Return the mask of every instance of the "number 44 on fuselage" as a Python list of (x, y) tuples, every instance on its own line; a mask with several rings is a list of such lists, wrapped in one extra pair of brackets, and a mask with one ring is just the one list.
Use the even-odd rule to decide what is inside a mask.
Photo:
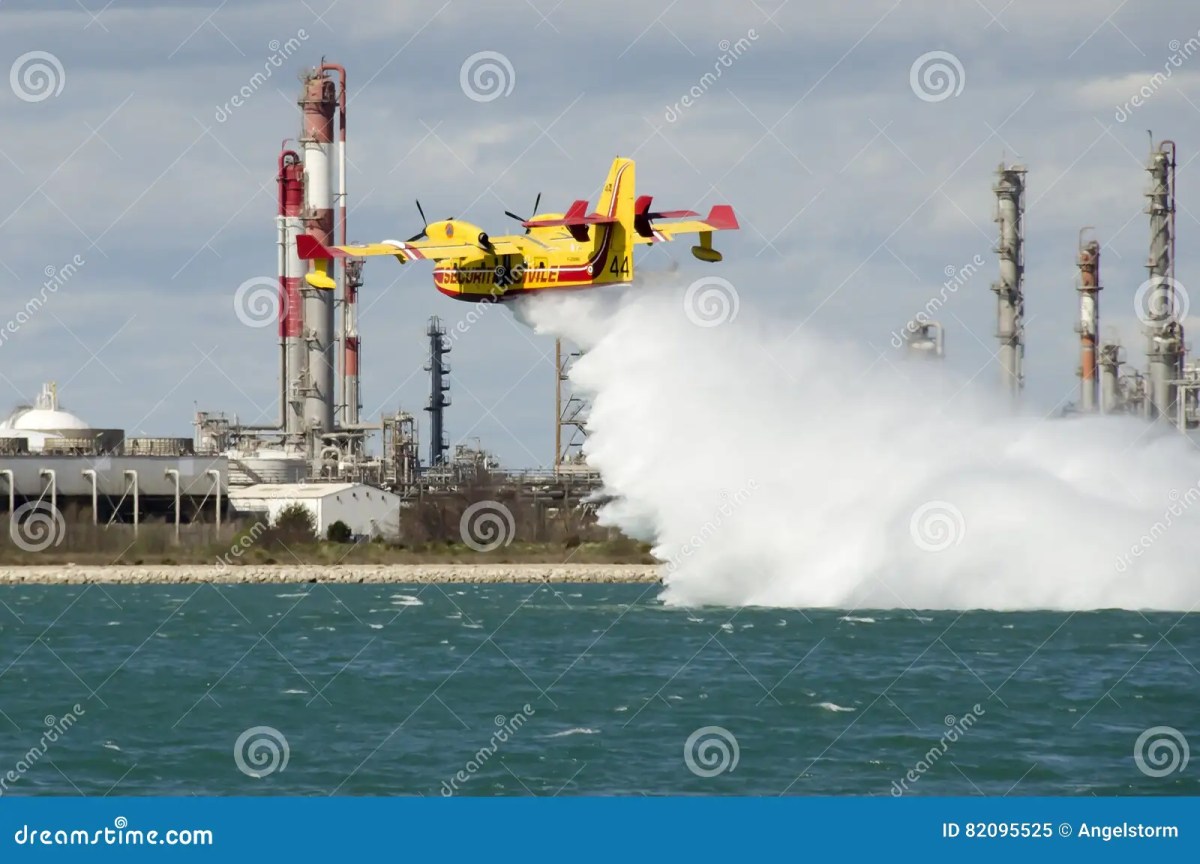
[(316, 289), (334, 289), (330, 263), (333, 258), (391, 255), (402, 263), (412, 260), (433, 260), (436, 289), (455, 299), (476, 302), (493, 302), (540, 291), (562, 290), (631, 282), (634, 274), (633, 250), (638, 245), (672, 241), (678, 234), (699, 234), (699, 242), (691, 250), (700, 261), (719, 262), (723, 256), (712, 247), (712, 233), (740, 227), (730, 205), (715, 205), (703, 220), (693, 211), (650, 212), (651, 196), (635, 197), (635, 165), (632, 159), (617, 158), (613, 163), (595, 212), (587, 213), (587, 200), (576, 200), (564, 214), (537, 214), (522, 223), (525, 234), (492, 237), (473, 224), (455, 218), (426, 224), (422, 239), (343, 246), (326, 246), (310, 234), (297, 237), (298, 257), (315, 262), (305, 281)]

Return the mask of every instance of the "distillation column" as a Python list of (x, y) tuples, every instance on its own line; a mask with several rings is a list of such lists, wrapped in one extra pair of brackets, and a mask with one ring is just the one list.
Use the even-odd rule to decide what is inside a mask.
[(1176, 397), (1174, 380), (1180, 377), (1183, 345), (1182, 327), (1176, 318), (1177, 311), (1174, 274), (1175, 254), (1175, 144), (1165, 140), (1152, 153), (1147, 169), (1151, 179), (1146, 212), (1150, 218), (1150, 251), (1147, 263), (1148, 278), (1139, 292), (1139, 312), (1146, 324), (1149, 389), (1150, 402), (1147, 414), (1150, 419), (1173, 420)]
[(299, 154), (292, 150), (282, 150), (278, 161), (279, 210), (277, 221), (278, 228), (280, 296), (279, 320), (281, 348), (280, 373), (281, 425), (291, 446), (301, 443), (304, 425), (303, 400), (300, 389), (306, 362), (303, 334), (303, 302), (301, 290), (306, 264), (297, 257), (296, 237), (301, 232), (304, 190), (303, 175), (304, 168)]
[(1099, 365), (1100, 373), (1100, 411), (1105, 414), (1111, 414), (1123, 409), (1120, 396), (1120, 368), (1123, 362), (1121, 355), (1121, 346), (1115, 342), (1103, 346), (1100, 353)]
[(447, 394), (450, 386), (446, 378), (451, 370), (444, 358), (451, 350), (445, 338), (446, 331), (439, 318), (435, 316), (430, 318), (426, 334), (429, 338), (429, 359), (425, 367), (430, 373), (430, 396), (426, 410), (430, 415), (429, 466), (444, 465), (447, 461), (448, 445), (444, 431), (444, 409), (450, 405), (450, 400)]
[[(337, 103), (335, 82), (326, 77), (323, 69), (309, 71), (304, 80), (300, 104), (302, 112), (302, 129), (300, 139), (304, 165), (306, 202), (303, 217), (305, 231), (323, 244), (333, 244), (332, 159), (333, 114)], [(309, 441), (310, 452), (314, 454), (320, 451), (316, 437), (334, 430), (334, 291), (313, 288), (306, 283), (302, 286), (304, 334), (306, 345), (306, 373), (304, 377), (304, 420), (307, 432), (313, 436)], [(331, 262), (330, 276), (337, 278), (335, 262)]]
[(1099, 272), (1100, 244), (1094, 240), (1084, 241), (1086, 228), (1080, 232), (1078, 255), (1080, 316), (1078, 330), (1080, 337), (1080, 410), (1085, 413), (1096, 413), (1098, 397), (1097, 358), (1099, 326)]
[(1024, 268), (1023, 245), (1023, 224), (1026, 168), (1019, 165), (1006, 166), (1002, 164), (997, 170), (997, 182), (993, 189), (997, 198), (997, 211), (995, 220), (999, 226), (999, 242), (996, 248), (999, 258), (999, 281), (991, 286), (998, 299), (997, 322), (997, 337), (1000, 344), (999, 355), (1003, 388), (1016, 400), (1024, 384), (1023, 373), (1024, 340), (1023, 325), (1023, 280)]

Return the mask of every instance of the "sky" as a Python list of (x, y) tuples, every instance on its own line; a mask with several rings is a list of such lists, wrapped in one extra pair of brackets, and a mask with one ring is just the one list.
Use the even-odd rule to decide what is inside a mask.
[[(997, 387), (993, 172), (1001, 160), (1026, 164), (1026, 401), (1049, 415), (1077, 397), (1076, 250), (1079, 228), (1092, 225), (1102, 246), (1102, 331), (1142, 355), (1133, 295), (1145, 278), (1148, 130), (1179, 145), (1177, 279), (1183, 290), (1200, 279), (1192, 238), (1200, 231), (1200, 185), (1192, 165), (1200, 149), (1200, 10), (1189, 0), (850, 0), (835, 5), (773, 0), (611, 0), (607, 2), (390, 0), (21, 2), (0, 3), (0, 109), (7, 121), (0, 142), (0, 280), (0, 410), (33, 400), (43, 381), (57, 380), (62, 403), (95, 426), (125, 428), (130, 435), (189, 435), (195, 410), (223, 411), (253, 425), (276, 418), (277, 335), (274, 326), (247, 327), (234, 306), (239, 284), (275, 276), (275, 164), (281, 141), (298, 134), (298, 75), (324, 58), (349, 70), (349, 237), (366, 243), (419, 231), (416, 197), (431, 218), (467, 218), (496, 234), (515, 227), (502, 211), (527, 212), (540, 191), (543, 213), (596, 193), (615, 154), (637, 159), (639, 192), (654, 194), (656, 207), (706, 209), (715, 202), (734, 205), (743, 230), (718, 237), (724, 264), (694, 261), (685, 242), (644, 251), (641, 272), (677, 270), (680, 282), (719, 274), (733, 285), (741, 314), (795, 322), (795, 339), (817, 332), (871, 347), (883, 364), (901, 361), (891, 336), (940, 292), (947, 273), (984, 261), (937, 313), (947, 332), (947, 364), (985, 387)], [(554, 341), (532, 333), (505, 311), (484, 316), (453, 344), (450, 443), (478, 440), (511, 467), (547, 467), (553, 458)], [(376, 259), (368, 263), (360, 303), (364, 419), (403, 408), (426, 417), (426, 319), (437, 314), (451, 330), (472, 308), (436, 293), (426, 267)], [(501, 74), (499, 90), (474, 90), (470, 71), (487, 51)], [(266, 68), (272, 75), (237, 106), (231, 99)]]

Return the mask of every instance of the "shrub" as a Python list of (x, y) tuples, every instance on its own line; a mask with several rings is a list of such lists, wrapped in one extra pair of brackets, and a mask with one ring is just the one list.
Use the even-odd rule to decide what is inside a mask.
[(329, 542), (336, 543), (349, 543), (352, 539), (353, 533), (350, 527), (344, 521), (338, 520), (329, 525), (326, 532), (326, 538)]
[(316, 538), (316, 525), (314, 517), (310, 510), (302, 504), (294, 503), (285, 507), (279, 512), (270, 532), (271, 539), (275, 545), (288, 546), (310, 543)]

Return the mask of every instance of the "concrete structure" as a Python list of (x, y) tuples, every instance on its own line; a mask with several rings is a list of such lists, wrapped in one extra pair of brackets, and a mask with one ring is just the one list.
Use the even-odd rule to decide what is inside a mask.
[(298, 484), (262, 484), (231, 490), (229, 494), (230, 507), (239, 515), (260, 518), (271, 523), (276, 521), (281, 511), (294, 504), (300, 504), (312, 513), (319, 537), (324, 538), (329, 525), (342, 520), (356, 535), (395, 537), (399, 532), (400, 496), (380, 488), (354, 483), (302, 483)]
[(1024, 274), (1023, 221), (1025, 207), (1026, 167), (1019, 165), (1006, 166), (1002, 163), (997, 170), (997, 181), (993, 188), (997, 200), (996, 221), (999, 227), (999, 241), (995, 250), (999, 257), (999, 280), (991, 286), (997, 297), (997, 334), (1003, 388), (1016, 400), (1024, 386), (1023, 368), (1024, 346), (1023, 318), (1024, 314), (1023, 279)]

